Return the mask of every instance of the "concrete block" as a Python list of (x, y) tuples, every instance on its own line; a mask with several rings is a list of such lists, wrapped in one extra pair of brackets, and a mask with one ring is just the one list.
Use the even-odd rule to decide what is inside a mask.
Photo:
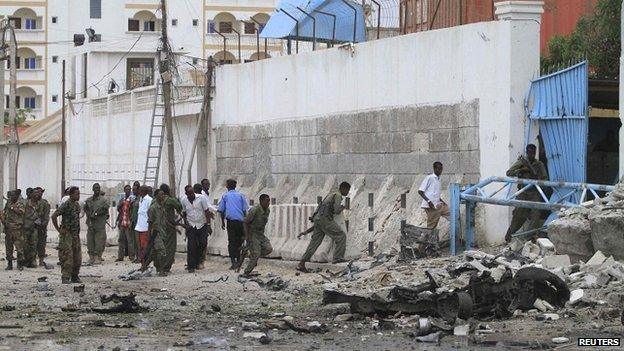
[(624, 211), (602, 211), (593, 213), (588, 217), (590, 222), (592, 243), (595, 250), (599, 250), (607, 256), (611, 255), (617, 260), (624, 260)]
[(555, 253), (555, 247), (553, 243), (547, 238), (537, 238), (537, 243), (540, 248), (540, 255), (544, 256), (546, 255), (550, 255)]
[(421, 132), (417, 133), (414, 133), (411, 135), (412, 147), (411, 151), (419, 153), (424, 153), (429, 152), (429, 137), (430, 139), (429, 133), (425, 132)]
[(380, 132), (393, 132), (398, 131), (398, 120), (396, 112), (395, 114), (396, 109), (381, 109), (383, 110), (376, 111), (377, 123), (378, 128), (376, 129)]
[(459, 150), (479, 150), (479, 138), (478, 127), (468, 127), (466, 128), (459, 128)]
[(591, 230), (589, 221), (586, 217), (580, 216), (569, 216), (556, 219), (548, 225), (548, 236), (555, 246), (558, 254), (565, 254), (569, 255), (572, 263), (576, 263), (580, 260), (587, 260), (594, 254), (593, 244), (591, 238)]
[(430, 135), (430, 139), (429, 150), (433, 152), (440, 151), (457, 151), (459, 148), (459, 129), (449, 129), (447, 130), (435, 130), (431, 131)]
[(590, 260), (586, 262), (586, 266), (602, 265), (605, 260), (607, 259), (605, 255), (599, 250), (592, 256)]
[(568, 266), (571, 264), (570, 259), (568, 255), (550, 255), (543, 258), (542, 263), (543, 267), (549, 269), (554, 269)]
[(467, 173), (478, 174), (480, 171), (480, 156), (479, 151), (461, 151), (459, 155), (460, 155), (459, 164), (459, 171), (462, 173)]
[(409, 108), (411, 107), (403, 107), (401, 108), (395, 109), (396, 121), (397, 130), (402, 131), (406, 131), (413, 130), (418, 128), (419, 116), (421, 113), (421, 107)]

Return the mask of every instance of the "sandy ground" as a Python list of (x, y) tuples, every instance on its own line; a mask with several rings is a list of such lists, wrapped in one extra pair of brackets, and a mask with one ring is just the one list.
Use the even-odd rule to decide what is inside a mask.
[[(478, 344), (472, 337), (445, 336), (439, 345), (415, 342), (413, 329), (398, 327), (388, 330), (373, 330), (370, 317), (357, 316), (355, 321), (334, 322), (335, 314), (348, 312), (337, 310), (335, 306), (321, 306), (324, 279), (318, 274), (295, 275), (295, 263), (278, 260), (261, 260), (257, 270), (265, 277), (270, 272), (290, 282), (287, 288), (280, 291), (270, 291), (253, 282), (241, 283), (234, 272), (228, 270), (228, 258), (210, 256), (205, 270), (190, 274), (184, 270), (185, 254), (178, 254), (171, 275), (167, 277), (149, 277), (141, 280), (123, 281), (117, 277), (138, 266), (127, 262), (114, 262), (116, 247), (110, 247), (106, 250), (104, 266), (82, 267), (81, 274), (85, 287), (83, 294), (74, 292), (73, 285), (61, 285), (59, 265), (50, 271), (40, 268), (0, 272), (0, 350), (187, 350), (200, 349), (251, 350), (449, 350), (504, 349), (511, 341), (530, 342), (538, 348), (545, 346), (554, 336), (567, 336), (571, 341), (558, 348), (576, 349), (576, 336), (622, 337), (623, 330), (616, 312), (612, 307), (578, 309), (560, 312), (560, 321), (535, 321), (535, 315), (518, 316), (508, 320), (487, 322), (496, 333), (489, 335)], [(125, 294), (135, 292), (138, 302), (149, 310), (143, 313), (121, 314), (98, 314), (89, 309), (101, 306), (99, 295), (112, 293)], [(314, 321), (327, 324), (329, 331), (323, 334), (301, 333), (290, 330), (265, 329), (264, 321), (281, 319), (283, 315), (292, 316), (299, 325)], [(264, 346), (258, 339), (244, 338), (241, 325), (243, 321), (257, 322), (272, 340)], [(49, 249), (48, 263), (57, 263), (56, 249)], [(342, 267), (334, 265), (309, 265), (338, 272)], [(227, 278), (226, 282), (207, 283), (222, 276)], [(47, 292), (45, 283), (38, 283), (38, 277), (47, 277)], [(414, 267), (414, 274), (419, 275), (424, 266)], [(213, 310), (212, 305), (218, 306), (220, 313)], [(508, 342), (496, 345), (496, 340)], [(3, 244), (0, 254), (4, 258)]]

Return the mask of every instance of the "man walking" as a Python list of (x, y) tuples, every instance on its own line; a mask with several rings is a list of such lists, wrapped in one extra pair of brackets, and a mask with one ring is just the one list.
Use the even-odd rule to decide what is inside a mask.
[(135, 229), (137, 233), (138, 249), (138, 254), (140, 262), (144, 263), (147, 258), (146, 255), (147, 246), (149, 242), (149, 236), (148, 213), (152, 200), (152, 199), (148, 194), (149, 190), (147, 186), (141, 186), (139, 192), (141, 197), (138, 205), (137, 214), (137, 219)]
[(205, 179), (202, 179), (200, 183), (201, 185), (202, 190), (201, 194), (205, 196), (209, 199), (210, 182), (208, 179), (204, 178)]
[(135, 259), (131, 262), (136, 263), (140, 263), (139, 254), (139, 237), (138, 233), (135, 229), (136, 225), (137, 225), (139, 204), (141, 199), (140, 190), (141, 185), (138, 181), (134, 181), (132, 188), (132, 192), (134, 196), (134, 200), (132, 201), (130, 213), (132, 235), (133, 245), (135, 249)]
[(244, 221), (245, 239), (246, 245), (249, 251), (249, 262), (244, 271), (244, 276), (249, 276), (257, 265), (258, 259), (269, 255), (273, 250), (270, 241), (264, 234), (266, 225), (267, 224), (270, 212), (270, 197), (266, 193), (259, 196), (259, 204), (253, 207), (246, 216)]
[(36, 236), (37, 240), (36, 247), (37, 255), (39, 260), (38, 265), (52, 270), (53, 266), (49, 266), (45, 263), (47, 236), (47, 228), (50, 218), (50, 212), (51, 208), (49, 202), (45, 199), (42, 196), (45, 190), (38, 186), (34, 191), (33, 197), (36, 202), (36, 210), (37, 218), (35, 221)]
[(167, 252), (166, 213), (163, 205), (165, 198), (164, 191), (160, 188), (155, 190), (154, 195), (155, 201), (152, 201), (148, 210), (149, 240), (148, 247), (146, 250), (145, 260), (143, 260), (142, 269), (144, 271), (152, 260), (159, 276), (163, 277), (168, 275), (169, 272), (164, 269), (167, 262)]
[[(60, 205), (53, 214), (51, 218), (54, 227), (59, 233), (59, 259), (61, 263), (62, 284), (76, 283), (80, 283), (79, 272), (82, 262), (80, 236), (79, 238), (80, 228), (80, 206), (78, 202), (80, 197), (80, 190), (76, 187), (70, 187), (69, 192), (69, 199)], [(58, 225), (58, 216), (62, 217), (61, 226)]]
[(109, 217), (108, 211), (109, 207), (107, 200), (102, 196), (100, 184), (96, 183), (92, 186), (93, 195), (86, 200), (84, 206), (84, 210), (86, 217), (86, 223), (88, 228), (87, 235), (87, 245), (89, 257), (89, 264), (102, 264), (102, 255), (104, 251), (106, 242), (106, 222)]
[(37, 257), (36, 244), (37, 246), (37, 232), (35, 227), (35, 223), (37, 220), (37, 214), (36, 210), (37, 204), (34, 198), (32, 187), (27, 189), (27, 198), (23, 200), (24, 204), (24, 210), (25, 210), (22, 230), (22, 234), (24, 258), (24, 266), (31, 268), (35, 268), (36, 266), (35, 262)]
[(134, 236), (134, 231), (131, 225), (131, 207), (135, 197), (131, 192), (131, 188), (130, 185), (124, 185), (124, 198), (120, 200), (117, 206), (117, 210), (118, 214), (117, 219), (117, 225), (119, 229), (118, 238), (118, 252), (117, 261), (123, 261), (127, 251), (130, 262), (135, 260), (136, 251)]
[(170, 187), (166, 184), (161, 184), (160, 188), (163, 192), (163, 197), (162, 205), (165, 215), (164, 228), (164, 240), (166, 248), (165, 260), (163, 263), (163, 270), (167, 273), (169, 272), (175, 260), (175, 253), (177, 249), (176, 213), (181, 216), (182, 210), (182, 206), (178, 200), (178, 199), (170, 195)]
[(307, 273), (308, 271), (304, 264), (309, 261), (320, 245), (327, 234), (334, 242), (335, 247), (333, 263), (344, 262), (344, 256), (346, 248), (346, 234), (338, 224), (334, 220), (334, 216), (342, 212), (345, 208), (342, 204), (342, 196), (347, 196), (351, 188), (350, 184), (346, 182), (342, 182), (339, 187), (339, 190), (326, 196), (318, 207), (313, 217), (313, 232), (311, 240), (297, 268), (301, 272)]
[(448, 221), (450, 217), (450, 211), (447, 204), (441, 199), (441, 188), (440, 177), (443, 171), (443, 164), (437, 161), (433, 163), (433, 173), (429, 175), (423, 180), (419, 189), (418, 193), (423, 199), (421, 206), (425, 211), (427, 216), (427, 229), (435, 229), (437, 226), (441, 217), (445, 217)]
[(240, 249), (243, 241), (244, 235), (243, 221), (248, 209), (248, 204), (245, 196), (236, 190), (237, 182), (233, 179), (227, 179), (226, 184), (227, 192), (222, 197), (219, 203), (218, 212), (220, 213), (222, 224), (222, 229), (226, 230), (226, 219), (227, 221), (228, 245), (228, 250), (231, 262), (231, 269), (237, 269), (240, 259)]
[(13, 269), (13, 248), (15, 248), (17, 259), (17, 269), (22, 271), (24, 262), (24, 247), (22, 233), (24, 219), (25, 207), (24, 203), (19, 199), (19, 193), (15, 190), (7, 192), (8, 200), (3, 213), (3, 224), (5, 231), (5, 241), (7, 264), (6, 270), (10, 270)]
[(201, 195), (196, 194), (192, 186), (186, 185), (185, 190), (186, 196), (181, 199), (183, 210), (182, 216), (185, 222), (187, 241), (187, 268), (189, 273), (193, 273), (201, 264), (208, 237), (212, 232), (210, 224), (213, 217), (206, 197)]
[[(516, 161), (506, 173), (507, 177), (515, 177), (523, 179), (547, 180), (548, 176), (544, 164), (536, 158), (536, 147), (533, 143), (526, 146), (526, 158), (522, 156)], [(542, 223), (540, 210), (516, 207), (513, 211), (512, 220), (504, 239), (509, 242), (513, 234), (519, 230), (528, 219), (530, 220), (528, 230), (538, 229)], [(521, 200), (537, 202), (542, 201), (542, 197), (535, 187), (531, 187), (516, 197), (517, 200)], [(522, 185), (518, 185), (518, 189), (522, 189)]]

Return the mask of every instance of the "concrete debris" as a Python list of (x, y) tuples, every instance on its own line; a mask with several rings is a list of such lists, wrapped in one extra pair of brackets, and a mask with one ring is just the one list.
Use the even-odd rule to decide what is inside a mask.
[(569, 338), (565, 337), (555, 337), (550, 340), (555, 344), (561, 344), (569, 342)]
[(456, 336), (468, 336), (470, 328), (470, 325), (468, 324), (464, 324), (462, 325), (456, 325), (454, 328), (453, 334)]
[(266, 334), (262, 332), (246, 332), (244, 333), (243, 334), (243, 338), (251, 338), (260, 340), (262, 337), (266, 337)]
[(545, 256), (541, 262), (542, 266), (547, 269), (550, 269), (563, 268), (568, 266), (571, 265), (570, 257), (567, 255), (548, 255), (550, 256)]
[(146, 271), (142, 271), (139, 269), (135, 269), (125, 274), (119, 276), (118, 278), (124, 281), (137, 280), (143, 279), (144, 278), (151, 277), (153, 274), (153, 267), (149, 267)]
[(531, 260), (533, 260), (537, 259), (540, 255), (541, 250), (539, 246), (535, 243), (531, 241), (527, 241), (524, 246), (521, 253), (522, 255), (523, 256)]
[(577, 289), (570, 292), (569, 304), (573, 305), (581, 301), (581, 300), (584, 296), (584, 290), (580, 289)]
[(104, 313), (139, 313), (144, 312), (148, 310), (147, 308), (140, 305), (136, 300), (136, 295), (133, 293), (126, 295), (110, 294), (112, 295), (103, 295), (100, 297), (100, 301), (103, 305), (107, 304), (111, 302), (118, 304), (112, 307), (106, 308), (92, 308), (93, 312)]
[(560, 317), (558, 314), (554, 313), (546, 313), (536, 316), (536, 320), (541, 321), (556, 321), (560, 319)]
[(553, 243), (547, 238), (537, 238), (536, 242), (540, 249), (540, 254), (541, 256), (545, 256), (555, 254), (555, 247)]
[(337, 315), (334, 319), (334, 321), (338, 322), (342, 322), (349, 321), (354, 319), (354, 315), (352, 314), (340, 314), (342, 315)]
[(259, 324), (255, 322), (249, 322), (245, 321), (241, 323), (241, 326), (243, 330), (256, 330), (260, 328)]
[(575, 263), (581, 260), (587, 260), (594, 254), (594, 249), (591, 234), (591, 229), (588, 217), (589, 209), (581, 207), (572, 209), (563, 210), (559, 212), (559, 217), (550, 223), (547, 228), (548, 236), (556, 248), (557, 254), (565, 254), (569, 255), (571, 262)]
[(408, 261), (425, 257), (435, 257), (439, 256), (440, 243), (438, 231), (437, 229), (433, 229), (423, 228), (408, 224), (406, 224), (401, 231), (401, 236), (399, 241), (401, 250), (399, 259), (402, 261)]
[(427, 335), (421, 336), (416, 337), (416, 340), (420, 342), (429, 343), (439, 343), (441, 336), (442, 332), (438, 331), (439, 332), (432, 333)]
[(607, 258), (600, 250), (599, 250), (595, 252), (595, 253), (591, 258), (590, 260), (586, 262), (587, 267), (588, 266), (591, 266), (600, 265), (604, 263)]

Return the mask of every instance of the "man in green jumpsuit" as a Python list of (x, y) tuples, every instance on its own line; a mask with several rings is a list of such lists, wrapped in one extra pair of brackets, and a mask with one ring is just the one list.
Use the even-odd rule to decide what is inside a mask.
[(164, 239), (166, 247), (166, 257), (162, 267), (164, 272), (168, 273), (170, 270), (175, 260), (175, 255), (177, 247), (176, 215), (176, 213), (181, 216), (181, 214), (183, 209), (181, 203), (174, 197), (170, 195), (170, 187), (166, 184), (161, 184), (160, 188), (164, 194), (164, 199), (162, 205), (165, 215), (165, 228), (164, 226), (165, 235)]
[(51, 208), (49, 203), (47, 200), (42, 198), (43, 193), (45, 190), (40, 187), (34, 188), (33, 198), (36, 202), (36, 210), (37, 218), (35, 221), (35, 226), (37, 234), (37, 239), (36, 250), (39, 261), (39, 265), (48, 269), (54, 268), (52, 266), (48, 266), (45, 262), (47, 237), (47, 228), (50, 218), (50, 212)]
[[(71, 187), (69, 191), (69, 199), (60, 205), (52, 215), (51, 218), (53, 225), (59, 233), (59, 243), (58, 247), (61, 266), (62, 284), (76, 283), (80, 283), (79, 272), (82, 262), (80, 236), (80, 206), (78, 202), (80, 197), (80, 190), (76, 187)], [(58, 224), (58, 216), (62, 217), (61, 225)]]
[[(516, 161), (506, 173), (507, 177), (515, 177), (525, 179), (546, 180), (548, 177), (546, 169), (543, 163), (536, 158), (536, 146), (533, 144), (528, 144), (526, 148), (526, 158), (522, 156)], [(506, 234), (505, 239), (509, 243), (513, 234), (519, 230), (528, 219), (531, 219), (528, 230), (537, 229), (542, 225), (541, 215), (541, 211), (536, 209), (522, 208), (518, 207), (513, 210), (512, 220)], [(531, 187), (516, 197), (517, 200), (522, 200), (539, 202), (543, 201), (542, 197), (535, 187)], [(519, 188), (523, 187), (519, 185)]]
[(36, 250), (37, 240), (37, 231), (35, 225), (38, 217), (36, 211), (37, 203), (33, 198), (33, 192), (31, 189), (27, 194), (27, 198), (23, 200), (25, 209), (24, 218), (22, 229), (22, 234), (24, 249), (24, 265), (29, 268), (36, 268), (36, 258), (37, 254)]
[(8, 200), (3, 213), (3, 225), (5, 229), (5, 235), (6, 255), (8, 264), (6, 269), (10, 271), (13, 267), (12, 263), (13, 259), (13, 248), (15, 248), (17, 259), (17, 269), (22, 271), (24, 263), (24, 242), (22, 234), (23, 222), (24, 222), (25, 204), (20, 198), (20, 193), (14, 190), (8, 192)]
[(109, 217), (108, 208), (109, 210), (109, 204), (101, 192), (101, 188), (99, 184), (95, 183), (92, 188), (94, 195), (86, 199), (84, 206), (84, 210), (86, 217), (86, 223), (88, 228), (87, 235), (87, 246), (90, 264), (102, 264), (102, 255), (104, 251), (106, 243), (106, 222)]
[(311, 240), (297, 268), (297, 270), (307, 273), (308, 271), (305, 266), (305, 263), (310, 260), (322, 242), (326, 234), (334, 241), (335, 247), (333, 263), (344, 262), (344, 256), (346, 248), (346, 234), (338, 224), (334, 220), (334, 216), (342, 212), (345, 208), (341, 204), (343, 196), (347, 196), (351, 188), (350, 184), (346, 182), (342, 182), (339, 187), (339, 190), (326, 196), (318, 207), (313, 217), (314, 229)]
[(166, 239), (167, 235), (166, 230), (166, 215), (164, 207), (165, 196), (164, 191), (157, 188), (154, 194), (156, 201), (152, 201), (148, 211), (148, 220), (150, 237), (150, 241), (148, 245), (148, 257), (143, 264), (142, 270), (146, 270), (152, 260), (159, 276), (168, 276), (168, 271), (164, 270), (168, 261), (167, 252), (167, 244)]
[(245, 243), (249, 250), (249, 261), (247, 266), (244, 271), (244, 276), (249, 276), (250, 274), (256, 266), (259, 258), (269, 255), (273, 250), (270, 241), (264, 234), (266, 224), (267, 224), (270, 212), (270, 198), (266, 193), (259, 196), (259, 204), (252, 208), (247, 214), (244, 220)]

